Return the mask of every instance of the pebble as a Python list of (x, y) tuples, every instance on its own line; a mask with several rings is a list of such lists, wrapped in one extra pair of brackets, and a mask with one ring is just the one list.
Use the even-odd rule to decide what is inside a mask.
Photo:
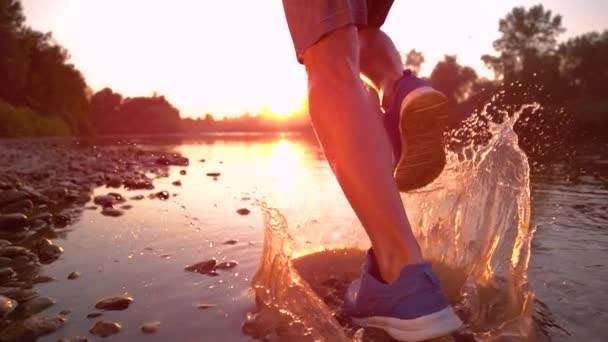
[(156, 333), (160, 328), (161, 321), (153, 321), (143, 324), (141, 327), (141, 331), (144, 333), (149, 334)]
[(2, 207), (11, 203), (17, 201), (29, 198), (28, 194), (24, 192), (16, 190), (7, 190), (3, 191), (0, 191), (0, 207)]
[(89, 340), (87, 337), (83, 336), (76, 336), (72, 337), (65, 337), (58, 340), (58, 342), (89, 342)]
[(129, 198), (132, 200), (142, 200), (146, 197), (143, 195), (136, 195)]
[(115, 322), (105, 321), (102, 320), (95, 323), (95, 324), (89, 331), (90, 333), (101, 337), (105, 337), (119, 333), (122, 327), (119, 323)]
[(129, 210), (133, 208), (133, 206), (129, 204), (126, 204), (119, 207), (124, 210)]
[(79, 272), (75, 271), (71, 272), (67, 277), (67, 279), (72, 280), (77, 279), (82, 275)]
[(218, 177), (222, 174), (218, 172), (210, 172), (205, 174), (208, 176), (211, 177)]
[(101, 212), (102, 215), (110, 217), (118, 217), (123, 215), (124, 213), (124, 211), (110, 207), (104, 207)]
[(250, 214), (251, 211), (249, 209), (245, 208), (241, 208), (236, 211), (238, 214), (243, 216), (246, 215)]
[(51, 298), (43, 296), (41, 296), (28, 300), (29, 301), (20, 302), (18, 307), (14, 314), (17, 318), (26, 318), (32, 316), (45, 310), (55, 304), (55, 300)]
[(170, 198), (170, 196), (169, 192), (165, 191), (161, 191), (154, 194), (154, 197), (158, 198), (162, 200), (166, 200)]
[(40, 292), (36, 289), (20, 289), (6, 295), (13, 299), (18, 301), (19, 302), (23, 302), (28, 301), (38, 296)]
[(94, 203), (103, 207), (110, 207), (116, 204), (118, 204), (118, 200), (113, 196), (109, 195), (99, 195), (94, 198)]
[(202, 304), (198, 304), (195, 306), (199, 309), (207, 309), (212, 308), (217, 306), (215, 304), (201, 303)]
[(63, 252), (63, 248), (58, 246), (54, 245), (52, 241), (46, 238), (42, 238), (34, 245), (33, 249), (38, 256), (42, 264), (48, 264), (54, 261), (59, 258), (59, 257)]
[(238, 263), (237, 261), (226, 261), (224, 262), (219, 263), (214, 267), (217, 269), (230, 269), (235, 267), (239, 264)]
[(5, 214), (16, 213), (23, 213), (30, 212), (33, 208), (33, 202), (29, 199), (23, 199), (3, 207), (0, 211), (1, 212)]
[(224, 243), (224, 244), (229, 245), (233, 245), (238, 243), (238, 240), (234, 239), (228, 239), (230, 240), (226, 240)]
[(71, 217), (68, 215), (60, 213), (58, 213), (54, 215), (53, 214), (52, 221), (56, 228), (57, 227), (61, 228), (66, 226), (71, 223)]
[(184, 169), (179, 171), (180, 175), (186, 175), (187, 173), (188, 172)]
[(0, 282), (5, 282), (11, 279), (14, 279), (17, 275), (13, 268), (9, 267), (2, 267), (4, 268), (0, 268)]
[(64, 309), (59, 312), (59, 315), (64, 316), (66, 316), (72, 313), (72, 310), (70, 309)]
[(51, 282), (57, 280), (53, 277), (44, 275), (38, 275), (32, 280), (34, 284), (39, 283), (46, 283)]
[(184, 270), (190, 272), (195, 272), (203, 274), (206, 274), (214, 270), (217, 262), (214, 258), (209, 260), (203, 261), (186, 267)]
[(181, 180), (177, 180), (173, 182), (172, 181), (172, 185), (177, 186), (182, 186), (182, 184)]
[(86, 317), (90, 319), (92, 318), (96, 318), (103, 315), (102, 314), (101, 312), (92, 312), (88, 314), (87, 315)]
[(0, 215), (0, 231), (7, 232), (16, 232), (24, 229), (28, 224), (28, 217), (22, 213), (11, 213), (13, 214)]
[(133, 301), (133, 298), (125, 295), (121, 295), (119, 296), (107, 297), (97, 302), (95, 306), (96, 309), (105, 310), (126, 310)]
[(7, 342), (35, 341), (38, 337), (52, 333), (62, 326), (67, 322), (67, 318), (59, 315), (55, 316), (33, 316), (24, 320), (14, 321), (0, 331), (0, 341)]
[(9, 314), (14, 311), (18, 304), (17, 301), (14, 300), (10, 298), (0, 295), (0, 318), (4, 318), (5, 317)]

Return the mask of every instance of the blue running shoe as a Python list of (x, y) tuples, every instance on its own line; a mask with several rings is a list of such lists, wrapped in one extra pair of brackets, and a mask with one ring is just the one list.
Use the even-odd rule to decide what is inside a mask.
[(380, 278), (374, 253), (370, 248), (363, 266), (361, 278), (353, 282), (348, 289), (345, 296), (344, 307), (345, 313), (351, 317), (356, 324), (366, 327), (374, 327), (384, 330), (392, 337), (400, 341), (420, 341), (446, 335), (459, 329), (463, 324), (454, 312), (440, 286), (439, 281), (428, 262), (405, 266), (396, 282), (388, 284), (378, 280)]
[(448, 118), (447, 111), (447, 96), (431, 87), (429, 83), (413, 75), (410, 70), (405, 70), (402, 77), (396, 82), (394, 99), (384, 118), (385, 127), (393, 147), (395, 165), (394, 177), (400, 191), (404, 192), (424, 187), (437, 178), (442, 171), (446, 163), (446, 158), (443, 135), (446, 130)]

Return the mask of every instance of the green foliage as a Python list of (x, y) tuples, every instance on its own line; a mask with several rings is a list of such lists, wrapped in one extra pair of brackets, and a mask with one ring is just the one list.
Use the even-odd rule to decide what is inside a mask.
[(543, 65), (538, 63), (539, 57), (549, 55), (555, 52), (558, 36), (565, 31), (562, 25), (562, 19), (561, 15), (555, 15), (549, 10), (545, 10), (542, 5), (537, 5), (528, 9), (521, 7), (516, 7), (504, 18), (499, 21), (499, 32), (502, 34), (500, 38), (494, 41), (493, 46), (500, 56), (483, 55), (482, 59), (489, 68), (493, 70), (498, 78), (502, 78), (507, 83), (517, 80), (522, 73), (528, 74), (527, 70), (536, 70)]
[(20, 1), (14, 0), (0, 0), (0, 50), (3, 54), (0, 58), (0, 99), (17, 106), (25, 106), (39, 113), (46, 113), (68, 124), (72, 132), (76, 134), (88, 134), (88, 109), (87, 86), (83, 76), (73, 65), (68, 62), (70, 57), (66, 50), (54, 41), (51, 34), (39, 32), (25, 26), (23, 12)]
[(430, 76), (430, 81), (433, 86), (445, 93), (452, 102), (461, 102), (467, 98), (471, 93), (474, 83), (477, 79), (477, 74), (471, 67), (465, 66), (461, 66), (457, 61), (457, 56), (445, 55), (444, 60), (437, 63)]
[(70, 130), (68, 126), (60, 117), (46, 116), (42, 116), (28, 108), (24, 107), (16, 107), (0, 100), (0, 137), (23, 137), (46, 136), (65, 136), (70, 134)]
[(404, 61), (404, 67), (411, 70), (414, 74), (418, 74), (420, 70), (422, 65), (425, 61), (424, 55), (420, 52), (415, 49), (411, 49), (407, 54), (402, 53), (402, 58)]
[(115, 93), (109, 88), (105, 88), (91, 96), (91, 119), (96, 129), (96, 132), (100, 134), (141, 134), (172, 133), (180, 130), (180, 120), (179, 111), (168, 102), (164, 96), (140, 97), (123, 99), (122, 95)]

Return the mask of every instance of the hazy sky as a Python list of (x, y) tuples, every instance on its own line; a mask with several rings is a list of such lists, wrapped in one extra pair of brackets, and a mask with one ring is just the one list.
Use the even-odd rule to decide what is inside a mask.
[[(95, 91), (107, 86), (127, 96), (150, 95), (155, 91), (164, 95), (181, 110), (181, 116), (201, 116), (208, 111), (216, 116), (239, 115), (246, 111), (255, 112), (265, 105), (278, 112), (288, 112), (299, 108), (306, 89), (304, 69), (296, 61), (280, 0), (162, 0), (23, 0), (27, 23), (35, 29), (52, 32), (59, 43), (69, 50), (73, 62), (84, 74), (89, 84)], [(420, 1), (396, 0), (383, 29), (394, 39), (399, 50), (408, 51), (413, 48), (423, 52), (427, 61), (421, 74), (428, 74), (437, 61), (445, 54), (457, 54), (459, 63), (472, 66), (482, 75), (492, 76), (480, 60), (481, 54), (493, 52), (492, 41), (498, 37), (498, 21), (514, 6), (532, 6), (540, 1), (514, 0), (432, 0)], [(608, 0), (543, 0), (544, 6), (564, 16), (565, 38), (593, 30), (608, 29)]]

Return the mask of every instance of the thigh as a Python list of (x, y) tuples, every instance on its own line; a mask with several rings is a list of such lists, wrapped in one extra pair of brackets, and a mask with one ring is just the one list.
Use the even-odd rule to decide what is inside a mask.
[[(302, 63), (302, 57), (306, 49), (313, 45), (326, 35), (340, 28), (350, 25), (355, 25), (360, 26), (368, 24), (368, 4), (376, 2), (372, 0), (283, 0), (283, 4), (286, 18), (296, 52), (297, 59)], [(382, 12), (378, 8), (377, 13)], [(373, 5), (375, 9), (377, 5)], [(378, 2), (385, 2), (384, 0)]]

